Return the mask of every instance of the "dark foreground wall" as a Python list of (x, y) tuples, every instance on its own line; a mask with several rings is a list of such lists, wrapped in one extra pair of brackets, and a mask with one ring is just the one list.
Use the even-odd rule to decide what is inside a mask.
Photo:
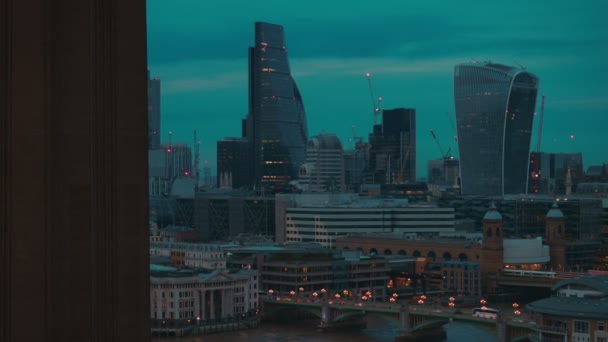
[(1, 0), (0, 5), (0, 341), (149, 341), (149, 290), (147, 238), (147, 100), (145, 0)]

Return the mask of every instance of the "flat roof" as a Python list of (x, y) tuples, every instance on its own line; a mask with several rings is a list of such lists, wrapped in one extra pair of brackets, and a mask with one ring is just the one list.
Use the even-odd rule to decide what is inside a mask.
[(552, 315), (576, 318), (585, 318), (608, 319), (608, 300), (605, 298), (589, 298), (567, 297), (553, 297), (543, 299), (527, 304), (526, 308), (531, 311)]

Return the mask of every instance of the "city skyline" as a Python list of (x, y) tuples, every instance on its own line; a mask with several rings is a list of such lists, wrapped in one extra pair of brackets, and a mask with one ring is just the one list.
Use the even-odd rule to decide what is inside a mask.
[[(193, 127), (197, 129), (202, 140), (201, 159), (215, 166), (215, 142), (226, 136), (240, 136), (241, 120), (247, 113), (247, 53), (255, 20), (272, 22), (285, 27), (291, 70), (305, 101), (310, 136), (324, 132), (337, 134), (345, 147), (350, 148), (353, 124), (357, 136), (366, 137), (371, 132), (373, 123), (372, 107), (365, 72), (372, 72), (375, 95), (384, 97), (384, 108), (416, 108), (418, 113), (417, 174), (426, 176), (426, 160), (439, 158), (440, 154), (428, 131), (434, 130), (445, 149), (456, 150), (452, 71), (454, 66), (472, 58), (511, 65), (522, 65), (541, 79), (539, 95), (547, 95), (542, 146), (544, 152), (583, 152), (585, 168), (606, 161), (599, 144), (608, 103), (607, 65), (603, 61), (608, 54), (608, 34), (603, 27), (601, 15), (608, 5), (598, 1), (586, 2), (585, 6), (564, 1), (507, 6), (492, 5), (461, 7), (437, 6), (433, 3), (404, 6), (401, 2), (387, 1), (375, 5), (350, 4), (347, 12), (341, 7), (313, 2), (291, 10), (289, 6), (271, 1), (260, 4), (237, 3), (228, 8), (185, 0), (171, 5), (152, 0), (148, 4), (149, 67), (153, 76), (162, 78), (162, 140), (167, 140), (169, 129), (174, 132), (174, 141), (191, 143)], [(534, 121), (531, 147), (535, 147), (538, 120)], [(510, 20), (496, 20), (495, 13), (501, 13), (500, 18), (517, 18), (517, 26)]]

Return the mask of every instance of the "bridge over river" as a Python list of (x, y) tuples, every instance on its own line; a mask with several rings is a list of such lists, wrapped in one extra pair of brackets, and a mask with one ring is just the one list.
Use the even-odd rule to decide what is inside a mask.
[(500, 315), (497, 320), (472, 316), (471, 314), (458, 314), (453, 311), (427, 307), (410, 305), (404, 301), (397, 303), (365, 303), (344, 301), (338, 302), (324, 300), (312, 301), (293, 301), (290, 297), (279, 300), (272, 298), (262, 299), (262, 313), (264, 318), (270, 320), (295, 312), (307, 313), (308, 316), (319, 317), (319, 329), (341, 329), (345, 322), (360, 320), (364, 320), (366, 316), (372, 315), (380, 317), (399, 327), (399, 333), (395, 340), (402, 341), (417, 341), (428, 332), (433, 330), (441, 331), (437, 328), (454, 321), (473, 325), (492, 332), (497, 336), (497, 341), (504, 342), (528, 341), (530, 335), (535, 333), (535, 323), (506, 315)]

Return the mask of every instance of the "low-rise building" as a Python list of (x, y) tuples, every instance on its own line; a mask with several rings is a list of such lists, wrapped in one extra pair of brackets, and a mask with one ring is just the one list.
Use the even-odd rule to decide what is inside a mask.
[(454, 211), (450, 208), (439, 208), (432, 205), (410, 204), (407, 199), (377, 199), (361, 198), (355, 194), (302, 194), (298, 195), (277, 195), (277, 202), (276, 241), (289, 243), (298, 242), (312, 242), (321, 244), (325, 248), (336, 249), (336, 239), (354, 233), (373, 233), (414, 234), (431, 236), (454, 231)]
[(528, 337), (533, 341), (560, 341), (582, 341), (604, 342), (608, 341), (608, 276), (602, 275), (595, 275), (561, 281), (552, 288), (553, 296), (530, 303), (526, 307), (536, 318), (535, 333)]
[(236, 273), (231, 273), (225, 270), (217, 270), (210, 272), (203, 272), (185, 269), (180, 269), (164, 266), (150, 265), (150, 293), (152, 326), (159, 326), (158, 321), (178, 320), (182, 323), (199, 321), (218, 320), (244, 314), (258, 309), (258, 278), (257, 271), (251, 270), (243, 270)]
[(226, 258), (222, 245), (216, 244), (182, 243), (168, 242), (150, 242), (150, 256), (163, 256), (170, 257), (173, 261), (175, 266), (180, 267), (184, 266), (189, 267), (213, 270), (220, 269), (226, 269)]
[(308, 244), (290, 244), (285, 246), (245, 246), (228, 248), (229, 262), (231, 268), (257, 269), (260, 274), (260, 288), (264, 293), (281, 296), (303, 296), (311, 300), (314, 292), (320, 295), (325, 292), (334, 295), (348, 290), (348, 297), (357, 298), (369, 291), (372, 299), (386, 299), (387, 289), (389, 283), (391, 271), (395, 268), (387, 258), (364, 256), (360, 251), (332, 251)]

